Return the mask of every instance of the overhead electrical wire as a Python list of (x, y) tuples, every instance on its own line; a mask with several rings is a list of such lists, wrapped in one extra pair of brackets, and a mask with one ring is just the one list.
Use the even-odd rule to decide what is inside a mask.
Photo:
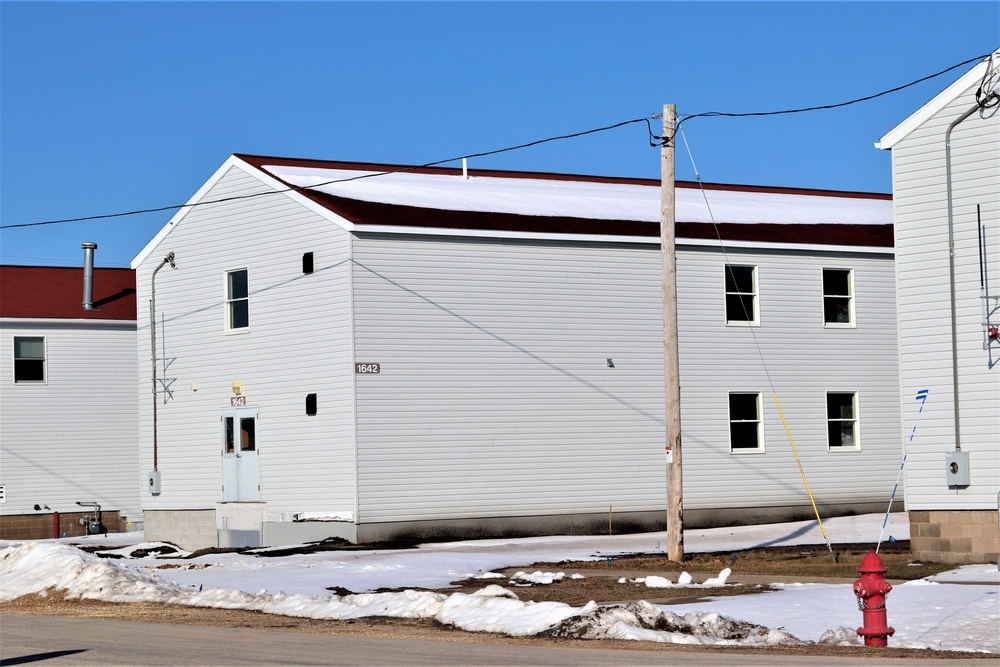
[(109, 219), (190, 208), (283, 193), (305, 191), (335, 184), (405, 172), (441, 165), (465, 159), (490, 156), (527, 148), (550, 142), (575, 138), (619, 128), (630, 124), (646, 122), (651, 146), (658, 147), (672, 140), (685, 121), (701, 117), (757, 117), (809, 112), (843, 107), (871, 100), (918, 84), (942, 75), (970, 63), (990, 58), (990, 53), (963, 61), (948, 68), (906, 84), (871, 95), (839, 103), (784, 110), (746, 113), (708, 112), (682, 116), (674, 128), (674, 134), (670, 137), (657, 136), (652, 131), (650, 120), (660, 118), (662, 114), (654, 114), (648, 117), (632, 119), (593, 129), (550, 137), (504, 148), (470, 154), (393, 170), (369, 173), (343, 179), (336, 179), (309, 186), (293, 186), (285, 189), (234, 196), (213, 200), (140, 209), (122, 212), (17, 224), (0, 225), (0, 229), (12, 229)]
[[(804, 469), (792, 436), (791, 431), (782, 408), (774, 382), (769, 371), (767, 363), (753, 327), (749, 327), (749, 331), (768, 384), (771, 390), (784, 430), (822, 534), (826, 541), (831, 558), (836, 563), (837, 559), (826, 531)], [(709, 201), (707, 192), (702, 181), (686, 136), (681, 129), (681, 137), (684, 142), (688, 154), (717, 238), (729, 276), (733, 276), (730, 259), (723, 239)], [(741, 299), (743, 314), (747, 321), (752, 321), (752, 313), (747, 312), (746, 305)]]
[(652, 135), (648, 118), (638, 118), (588, 130), (536, 140), (531, 142), (494, 150), (470, 154), (392, 170), (367, 173), (342, 179), (335, 179), (308, 186), (294, 186), (283, 189), (227, 197), (214, 200), (172, 205), (108, 214), (7, 225), (0, 225), (0, 229), (10, 229), (107, 219), (182, 209), (285, 193), (311, 190), (330, 185), (375, 177), (407, 172), (466, 159), (489, 156), (526, 148), (554, 141), (579, 137), (618, 128), (627, 125), (640, 122), (646, 122), (648, 131)]
[(721, 112), (705, 112), (683, 116), (676, 124), (673, 135), (665, 139), (666, 143), (673, 139), (685, 121), (701, 117), (758, 117), (791, 114), (809, 112), (839, 108), (875, 99), (892, 93), (897, 92), (937, 77), (970, 63), (991, 59), (992, 54), (985, 54), (964, 61), (933, 74), (923, 77), (912, 82), (870, 95), (843, 102), (823, 105), (774, 111), (737, 113)]

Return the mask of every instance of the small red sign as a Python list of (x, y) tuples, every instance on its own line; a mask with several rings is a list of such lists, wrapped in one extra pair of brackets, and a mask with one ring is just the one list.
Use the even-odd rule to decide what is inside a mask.
[(355, 372), (358, 374), (380, 374), (380, 363), (355, 363)]
[(247, 397), (244, 395), (237, 396), (231, 397), (231, 406), (236, 407), (242, 407), (247, 405)]

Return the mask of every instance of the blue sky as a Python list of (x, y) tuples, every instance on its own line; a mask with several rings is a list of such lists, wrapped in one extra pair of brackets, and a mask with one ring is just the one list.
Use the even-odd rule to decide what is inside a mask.
[[(893, 88), (993, 50), (1000, 44), (1000, 2), (638, 2), (473, 3), (453, 2), (0, 3), (0, 226), (181, 204), (234, 152), (418, 165), (650, 116), (673, 102), (680, 113), (770, 111), (841, 102)], [(910, 89), (843, 109), (756, 119), (698, 118), (683, 125), (703, 181), (882, 192), (891, 191), (890, 157), (873, 143), (968, 69), (970, 65)], [(172, 214), (164, 213), (0, 231), (0, 262), (21, 264), (79, 265), (82, 241), (98, 242), (97, 266), (125, 266)], [(638, 125), (471, 161), (472, 167), (658, 178), (658, 149), (650, 147), (645, 125)], [(677, 153), (677, 178), (695, 178), (686, 151)]]

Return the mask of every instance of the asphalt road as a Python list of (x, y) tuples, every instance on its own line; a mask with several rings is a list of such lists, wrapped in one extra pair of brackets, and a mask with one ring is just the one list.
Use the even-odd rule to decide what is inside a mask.
[[(51, 667), (71, 665), (168, 665), (172, 666), (201, 665), (242, 667), (288, 665), (355, 665), (360, 666), (445, 665), (496, 666), (544, 665), (574, 667), (599, 666), (683, 665), (687, 666), (724, 665), (851, 665), (854, 660), (829, 656), (815, 656), (738, 653), (617, 650), (593, 648), (563, 648), (332, 635), (59, 617), (0, 614), (0, 667), (27, 665)], [(921, 665), (925, 667), (976, 666), (984, 662), (959, 658), (929, 661), (868, 659), (866, 665)]]

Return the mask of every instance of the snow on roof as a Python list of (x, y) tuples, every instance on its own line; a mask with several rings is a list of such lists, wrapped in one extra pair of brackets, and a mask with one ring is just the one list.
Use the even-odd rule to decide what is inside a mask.
[[(564, 238), (568, 235), (583, 238), (649, 242), (659, 237), (660, 185), (659, 180), (473, 169), (468, 179), (460, 169), (342, 162), (235, 154), (232, 158), (273, 184), (292, 189), (320, 211), (334, 212), (337, 220), (367, 231), (488, 235), (515, 238)], [(723, 240), (756, 243), (891, 248), (893, 244), (891, 195), (885, 194), (683, 182), (676, 183), (677, 239)]]
[[(263, 161), (259, 168), (291, 185), (308, 188), (333, 196), (375, 203), (459, 211), (499, 213), (528, 216), (580, 218), (598, 220), (622, 220), (658, 223), (660, 219), (660, 183), (655, 181), (648, 183), (552, 179), (537, 176), (518, 178), (473, 175), (468, 179), (448, 173), (382, 173), (378, 171), (275, 164)], [(755, 224), (891, 224), (892, 202), (885, 196), (846, 196), (842, 193), (797, 193), (790, 191), (712, 189), (705, 194), (689, 185), (678, 187), (676, 194), (676, 218), (678, 222)]]
[(48, 267), (9, 265), (0, 265), (0, 317), (13, 318), (108, 320), (136, 321), (135, 272), (130, 269), (110, 268), (94, 268), (93, 291), (94, 309), (90, 311), (83, 310), (83, 267)]

